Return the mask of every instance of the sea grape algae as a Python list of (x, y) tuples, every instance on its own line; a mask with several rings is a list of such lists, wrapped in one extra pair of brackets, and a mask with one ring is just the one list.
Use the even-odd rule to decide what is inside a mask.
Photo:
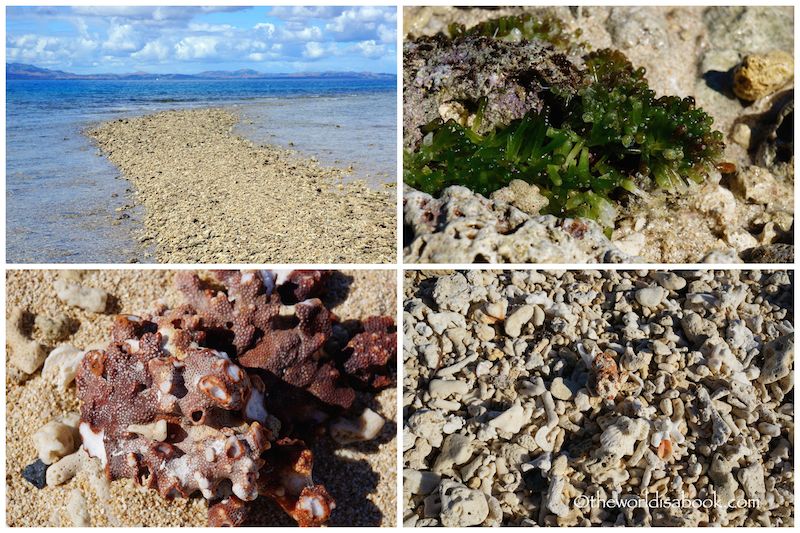
[(636, 69), (619, 50), (604, 49), (578, 55), (579, 45), (570, 42), (557, 20), (517, 16), (486, 22), (469, 30), (451, 25), (448, 34), (408, 41), (404, 49), (405, 183), (428, 194), (438, 195), (449, 185), (462, 185), (486, 196), (518, 179), (535, 185), (548, 202), (541, 212), (562, 217), (583, 217), (595, 220), (608, 229), (614, 227), (619, 203), (629, 194), (641, 195), (655, 189), (683, 191), (689, 183), (702, 183), (707, 173), (722, 161), (723, 135), (712, 128), (712, 118), (696, 106), (693, 99), (668, 96), (657, 98), (648, 85), (643, 68)]
[[(248, 504), (262, 495), (272, 499), (302, 526), (325, 524), (335, 503), (325, 488), (312, 478), (313, 454), (303, 441), (319, 433), (323, 424), (358, 406), (355, 390), (373, 391), (394, 385), (392, 362), (396, 357), (396, 335), (391, 317), (373, 317), (344, 328), (318, 297), (325, 293), (330, 273), (321, 271), (257, 272), (220, 271), (209, 281), (189, 272), (177, 274), (176, 285), (186, 296), (186, 303), (174, 309), (159, 307), (149, 316), (119, 316), (114, 322), (108, 347), (86, 353), (77, 376), (78, 394), (81, 404), (80, 433), (87, 453), (99, 459), (109, 479), (130, 478), (145, 487), (157, 490), (164, 498), (188, 497), (196, 493), (215, 503), (209, 508), (209, 525), (241, 525), (246, 520)], [(376, 415), (360, 406), (374, 431)]]

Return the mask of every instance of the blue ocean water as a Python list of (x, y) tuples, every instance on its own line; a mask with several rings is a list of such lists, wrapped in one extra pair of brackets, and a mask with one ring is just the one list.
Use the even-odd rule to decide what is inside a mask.
[(129, 182), (120, 178), (117, 169), (102, 156), (83, 131), (94, 123), (168, 109), (215, 106), (228, 106), (238, 111), (242, 120), (236, 132), (259, 143), (290, 146), (303, 153), (317, 157), (324, 165), (353, 166), (355, 177), (370, 177), (373, 183), (394, 181), (396, 165), (396, 87), (395, 81), (349, 78), (293, 78), (264, 80), (8, 80), (6, 85), (7, 261), (17, 263), (40, 262), (107, 262), (152, 261), (148, 251), (140, 248), (133, 235), (141, 212), (126, 210), (131, 218), (124, 218), (117, 209), (132, 203)]

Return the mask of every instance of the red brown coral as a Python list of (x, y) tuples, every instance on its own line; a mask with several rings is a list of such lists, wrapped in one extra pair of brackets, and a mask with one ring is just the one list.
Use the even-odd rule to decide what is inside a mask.
[(593, 360), (589, 384), (590, 388), (599, 396), (609, 399), (613, 399), (617, 394), (622, 383), (622, 379), (613, 351), (606, 351), (597, 355)]
[(387, 373), (391, 370), (389, 366), (396, 358), (397, 342), (394, 321), (389, 317), (382, 317), (370, 317), (363, 322), (364, 331), (354, 336), (346, 346), (352, 352), (344, 364), (345, 372), (365, 385), (378, 389), (393, 385), (393, 378)]
[(245, 502), (234, 496), (231, 496), (211, 506), (208, 512), (208, 523), (209, 527), (237, 527), (242, 525), (247, 517), (247, 506)]
[[(88, 454), (100, 459), (110, 479), (130, 478), (167, 498), (188, 497), (199, 491), (208, 500), (223, 499), (209, 509), (210, 525), (241, 525), (246, 517), (247, 503), (262, 494), (274, 499), (301, 525), (324, 524), (335, 505), (325, 488), (312, 482), (313, 453), (300, 440), (278, 436), (278, 431), (290, 431), (301, 421), (321, 422), (319, 406), (348, 409), (356, 398), (352, 385), (380, 388), (392, 383), (389, 363), (396, 358), (396, 333), (390, 317), (373, 317), (363, 322), (360, 333), (339, 343), (329, 343), (337, 319), (316, 296), (323, 296), (328, 273), (316, 271), (260, 272), (217, 271), (209, 282), (190, 272), (176, 275), (176, 283), (188, 302), (174, 309), (157, 308), (152, 317), (120, 316), (115, 319), (108, 348), (87, 353), (77, 376), (78, 392), (82, 404), (80, 429)], [(276, 407), (281, 419), (290, 422), (281, 430), (279, 421), (267, 412)], [(309, 395), (320, 401), (315, 408)]]
[[(264, 398), (256, 393), (246, 372), (229, 360), (226, 355), (206, 348), (191, 348), (177, 355), (168, 355), (162, 351), (162, 335), (155, 328), (155, 323), (134, 317), (120, 317), (115, 323), (112, 342), (105, 351), (90, 351), (83, 360), (77, 378), (78, 394), (82, 403), (80, 430), (87, 452), (100, 459), (110, 479), (131, 478), (146, 487), (155, 489), (166, 498), (185, 497), (199, 491), (208, 499), (219, 497), (221, 490), (230, 490), (241, 499), (250, 501), (257, 497), (258, 472), (263, 465), (260, 455), (270, 447), (271, 432), (263, 427), (266, 420), (255, 420), (247, 416), (255, 410), (246, 408), (251, 399)], [(119, 341), (128, 333), (134, 337)], [(164, 429), (157, 437), (159, 423)]]
[(318, 526), (326, 522), (335, 504), (323, 486), (314, 484), (312, 477), (313, 456), (301, 441), (293, 439), (280, 439), (268, 454), (269, 461), (283, 466), (265, 481), (261, 491), (271, 497), (290, 515), (295, 519), (300, 526)]

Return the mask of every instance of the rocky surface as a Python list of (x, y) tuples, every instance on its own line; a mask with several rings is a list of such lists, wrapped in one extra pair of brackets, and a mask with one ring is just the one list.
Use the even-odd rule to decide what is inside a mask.
[[(787, 271), (472, 271), (460, 272), (408, 272), (404, 285), (403, 509), (406, 526), (707, 526), (792, 526), (794, 505), (793, 274)], [(690, 500), (689, 505), (653, 506), (646, 500)], [(716, 503), (700, 505), (690, 502), (716, 497)]]
[[(495, 9), (436, 7), (410, 7), (405, 10), (404, 22), (407, 39), (444, 32), (452, 21), (469, 27), (492, 18), (529, 11), (553, 14), (565, 22), (567, 31), (581, 29), (580, 40), (595, 49), (610, 47), (623, 51), (635, 66), (646, 68), (648, 82), (657, 95), (692, 96), (714, 119), (715, 127), (726, 135), (725, 161), (731, 163), (724, 175), (711, 174), (702, 186), (691, 188), (682, 194), (655, 194), (643, 199), (633, 199), (620, 214), (611, 240), (627, 253), (649, 262), (677, 263), (698, 262), (724, 256), (733, 262), (750, 261), (763, 249), (780, 248), (784, 251), (774, 258), (793, 259), (793, 238), (791, 232), (794, 216), (793, 136), (787, 126), (781, 128), (785, 117), (793, 118), (793, 81), (785, 70), (793, 52), (794, 26), (792, 8), (754, 6), (750, 7), (615, 7), (539, 8), (506, 7)], [(734, 93), (734, 71), (750, 56), (770, 56), (781, 65), (779, 74), (755, 70), (760, 91), (755, 102), (740, 100)], [(441, 221), (433, 230), (436, 249), (425, 252), (429, 256), (458, 254), (463, 245), (448, 234), (449, 221)], [(773, 185), (757, 186), (772, 192), (757, 199), (741, 195), (731, 184), (752, 174), (754, 166), (766, 171), (759, 178)], [(529, 247), (526, 236), (505, 238), (519, 248)], [(493, 216), (489, 212), (462, 220), (463, 226)], [(406, 239), (406, 257), (419, 255)], [(503, 253), (493, 252), (502, 262)]]
[[(601, 226), (590, 220), (559, 219), (551, 215), (532, 216), (513, 205), (517, 196), (511, 187), (502, 189), (490, 200), (463, 187), (453, 186), (447, 188), (439, 198), (408, 188), (404, 197), (405, 242), (404, 261), (411, 263), (571, 263), (622, 262), (628, 260), (639, 251), (632, 248), (630, 256), (622, 251), (604, 236)], [(526, 202), (528, 197), (521, 197), (520, 202)]]
[(549, 91), (560, 91), (566, 95), (574, 94), (584, 77), (573, 64), (549, 46), (539, 42), (527, 42), (521, 46), (486, 37), (459, 37), (453, 43), (441, 36), (406, 42), (404, 49), (403, 72), (404, 80), (403, 109), (404, 149), (415, 150), (422, 137), (419, 128), (438, 118), (454, 119), (463, 125), (472, 125), (482, 98), (487, 99), (482, 111), (482, 121), (477, 130), (481, 134), (520, 118), (532, 108), (542, 112)]
[(345, 171), (321, 166), (290, 151), (270, 146), (258, 146), (231, 133), (237, 117), (227, 111), (216, 108), (164, 112), (105, 123), (88, 132), (104, 153), (135, 186), (135, 199), (145, 207), (144, 230), (139, 239), (145, 247), (154, 247), (157, 262), (166, 263), (385, 263), (394, 260), (396, 207), (393, 193), (371, 189), (360, 181), (344, 183)]

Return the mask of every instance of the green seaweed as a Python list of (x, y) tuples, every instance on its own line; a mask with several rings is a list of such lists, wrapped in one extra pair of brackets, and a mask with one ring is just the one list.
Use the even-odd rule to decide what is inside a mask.
[[(605, 49), (585, 55), (587, 82), (575, 97), (540, 112), (530, 111), (521, 119), (482, 135), (478, 134), (484, 101), (469, 128), (454, 121), (435, 121), (423, 128), (425, 136), (419, 150), (404, 157), (404, 180), (411, 186), (434, 195), (451, 185), (462, 185), (486, 196), (517, 178), (536, 185), (550, 202), (543, 212), (563, 216), (592, 218), (607, 228), (613, 228), (618, 204), (627, 195), (657, 188), (679, 191), (686, 190), (687, 184), (702, 182), (708, 170), (719, 162), (724, 147), (721, 133), (712, 129), (712, 119), (689, 98), (667, 97), (656, 98), (646, 81), (644, 69), (635, 69), (621, 52)], [(504, 30), (508, 27), (498, 23), (497, 28)], [(489, 31), (488, 26), (479, 31)]]
[(452, 38), (463, 36), (481, 36), (515, 42), (523, 40), (537, 40), (550, 43), (556, 48), (562, 50), (571, 50), (575, 44), (573, 40), (581, 35), (580, 29), (571, 33), (566, 31), (561, 20), (552, 16), (537, 17), (529, 14), (521, 14), (501, 17), (480, 23), (467, 29), (463, 24), (453, 23), (448, 26), (448, 35)]

